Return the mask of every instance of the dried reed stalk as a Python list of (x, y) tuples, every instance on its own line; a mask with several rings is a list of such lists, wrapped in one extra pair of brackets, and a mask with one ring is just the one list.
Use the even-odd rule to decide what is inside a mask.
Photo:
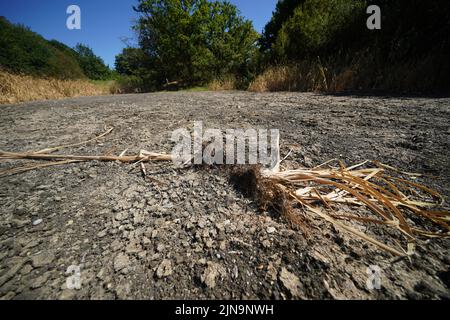
[[(157, 161), (169, 161), (173, 160), (171, 155), (150, 152), (143, 150), (140, 151), (139, 155), (133, 156), (124, 156), (128, 149), (123, 151), (119, 156), (113, 156), (110, 151), (105, 155), (98, 156), (78, 155), (55, 155), (50, 153), (72, 147), (76, 147), (97, 141), (111, 133), (114, 129), (113, 127), (94, 138), (77, 143), (53, 147), (47, 148), (37, 151), (31, 151), (23, 153), (0, 151), (0, 160), (37, 160), (54, 161), (49, 163), (37, 164), (28, 164), (10, 169), (0, 170), (0, 177), (12, 175), (53, 166), (90, 161), (99, 161), (103, 162), (116, 161), (124, 163), (131, 163), (136, 162), (141, 163), (142, 167), (144, 162)], [(142, 168), (145, 175), (145, 167)]]
[(149, 152), (141, 152), (142, 155), (132, 156), (101, 156), (79, 155), (57, 155), (47, 154), (25, 153), (14, 153), (10, 152), (0, 151), (0, 159), (4, 159), (15, 160), (19, 159), (42, 160), (69, 160), (88, 161), (92, 161), (109, 162), (118, 161), (124, 163), (142, 162), (159, 161), (171, 161), (173, 156), (166, 154), (155, 153)]

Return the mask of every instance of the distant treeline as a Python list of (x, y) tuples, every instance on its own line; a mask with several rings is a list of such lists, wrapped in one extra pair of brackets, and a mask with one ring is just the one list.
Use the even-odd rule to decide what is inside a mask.
[[(248, 88), (257, 91), (292, 90), (342, 91), (351, 90), (371, 90), (376, 89), (397, 92), (450, 92), (449, 36), (450, 32), (450, 0), (425, 1), (421, 0), (280, 0), (262, 35), (257, 35), (250, 22), (241, 17), (236, 7), (225, 1), (189, 0), (140, 0), (134, 9), (141, 15), (134, 29), (138, 33), (139, 47), (127, 48), (116, 58), (116, 70), (128, 79), (123, 84), (134, 90), (154, 90), (170, 87), (204, 85), (214, 80), (225, 81), (228, 88), (230, 80), (239, 88)], [(381, 9), (382, 30), (369, 30), (366, 25), (368, 5), (377, 4)]]
[(0, 67), (5, 70), (10, 72), (36, 76), (63, 79), (82, 79), (105, 80), (110, 79), (114, 73), (105, 64), (102, 59), (95, 55), (91, 49), (85, 45), (79, 44), (73, 49), (60, 42), (53, 40), (49, 41), (45, 39), (25, 26), (12, 24), (5, 17), (0, 17)]

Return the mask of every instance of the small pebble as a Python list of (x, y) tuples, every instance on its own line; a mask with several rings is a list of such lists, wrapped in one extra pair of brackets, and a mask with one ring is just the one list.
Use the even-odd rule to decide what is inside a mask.
[(43, 219), (37, 219), (32, 222), (33, 226), (36, 226), (42, 223), (43, 221)]
[(274, 227), (268, 227), (267, 229), (267, 233), (270, 234), (274, 233), (276, 230)]

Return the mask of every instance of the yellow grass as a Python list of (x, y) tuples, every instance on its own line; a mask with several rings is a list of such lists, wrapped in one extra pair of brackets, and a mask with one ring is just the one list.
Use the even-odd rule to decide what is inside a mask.
[(307, 91), (336, 93), (378, 89), (386, 92), (413, 93), (427, 92), (436, 93), (448, 92), (448, 84), (442, 80), (447, 73), (445, 68), (435, 61), (442, 61), (440, 56), (430, 55), (418, 61), (408, 62), (401, 62), (394, 64), (386, 65), (381, 62), (374, 61), (373, 56), (362, 54), (355, 54), (349, 63), (348, 58), (338, 57), (334, 59), (328, 59), (323, 65), (320, 59), (306, 60), (295, 64), (281, 65), (269, 67), (250, 84), (249, 91), (258, 92), (297, 91)]
[(328, 89), (326, 74), (326, 70), (318, 63), (303, 63), (299, 64), (286, 66), (277, 66), (268, 68), (265, 72), (257, 77), (249, 86), (249, 91), (258, 92), (292, 91), (327, 91)]
[(37, 78), (30, 76), (13, 74), (0, 70), (0, 104), (17, 103), (21, 102), (38, 100), (59, 99), (71, 97), (100, 95), (109, 94), (111, 85), (107, 83), (101, 84), (89, 82), (88, 80), (70, 80), (48, 79)]
[(236, 78), (232, 76), (227, 76), (221, 79), (216, 79), (209, 83), (207, 88), (213, 91), (222, 91), (235, 90), (237, 86), (236, 82)]

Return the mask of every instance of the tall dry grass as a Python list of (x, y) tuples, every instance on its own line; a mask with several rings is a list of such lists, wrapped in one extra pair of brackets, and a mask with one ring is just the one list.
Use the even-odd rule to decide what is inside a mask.
[(249, 90), (255, 92), (297, 91), (328, 91), (328, 85), (326, 71), (321, 65), (320, 63), (309, 63), (305, 62), (297, 64), (270, 67), (260, 75), (256, 77), (254, 81), (249, 85)]
[(233, 90), (237, 89), (237, 82), (236, 77), (235, 77), (231, 75), (230, 76), (226, 76), (222, 78), (215, 79), (208, 84), (208, 89), (214, 91), (226, 91)]
[(12, 74), (8, 72), (0, 70), (0, 104), (14, 103), (38, 100), (59, 99), (71, 97), (86, 96), (91, 96), (107, 94), (111, 94), (111, 85), (107, 83), (103, 84), (97, 84), (84, 80), (70, 80), (48, 79), (37, 78), (30, 76)]
[(336, 93), (347, 92), (369, 91), (374, 90), (389, 93), (413, 93), (417, 94), (424, 93), (450, 94), (450, 83), (447, 79), (450, 72), (450, 63), (440, 63), (445, 59), (437, 53), (412, 61), (405, 61), (387, 65), (382, 61), (371, 56), (362, 54), (356, 55), (350, 59), (337, 57), (323, 64), (319, 61), (306, 61), (296, 64), (273, 66), (266, 69), (263, 73), (256, 77), (249, 87), (248, 91), (259, 92), (294, 91), (306, 91)]

